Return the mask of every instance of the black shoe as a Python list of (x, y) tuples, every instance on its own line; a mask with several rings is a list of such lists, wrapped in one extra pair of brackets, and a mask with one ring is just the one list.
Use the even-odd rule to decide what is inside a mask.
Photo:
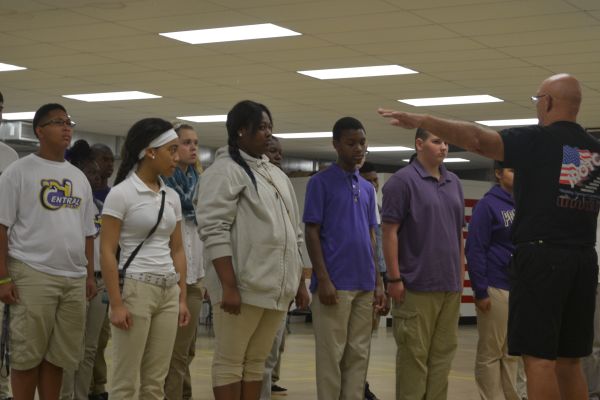
[(275, 384), (274, 383), (271, 387), (271, 391), (272, 395), (278, 395), (282, 396), (287, 395), (287, 389), (279, 386)]
[(368, 382), (366, 382), (365, 387), (365, 400), (379, 400), (375, 394), (371, 392), (369, 386)]

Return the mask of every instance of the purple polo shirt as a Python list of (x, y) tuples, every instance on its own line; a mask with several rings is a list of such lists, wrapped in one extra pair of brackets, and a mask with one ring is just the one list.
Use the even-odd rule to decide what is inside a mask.
[[(347, 172), (334, 163), (328, 168), (311, 177), (307, 186), (303, 219), (304, 223), (320, 224), (320, 241), (326, 267), (333, 285), (339, 290), (373, 291), (375, 286), (375, 273), (374, 258), (369, 229), (377, 225), (375, 193), (371, 184), (359, 175), (358, 171)], [(318, 282), (313, 271), (310, 290), (315, 293)]]
[(460, 240), (464, 218), (464, 199), (461, 185), (458, 177), (443, 166), (440, 167), (441, 177), (439, 181), (428, 173), (416, 158), (412, 163), (398, 171), (383, 186), (383, 200), (382, 221), (401, 224), (398, 234), (400, 272), (408, 289), (422, 292), (445, 291), (457, 292), (461, 290)]

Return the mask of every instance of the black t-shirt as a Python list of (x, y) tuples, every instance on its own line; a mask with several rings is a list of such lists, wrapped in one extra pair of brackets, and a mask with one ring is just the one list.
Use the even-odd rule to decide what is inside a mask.
[(542, 240), (556, 244), (593, 246), (595, 242), (597, 217), (600, 206), (600, 142), (585, 132), (581, 126), (573, 122), (561, 121), (544, 127), (536, 126), (514, 128), (503, 130), (500, 134), (504, 143), (504, 167), (515, 169), (514, 192), (516, 211), (512, 234), (513, 242), (517, 244), (537, 240)]

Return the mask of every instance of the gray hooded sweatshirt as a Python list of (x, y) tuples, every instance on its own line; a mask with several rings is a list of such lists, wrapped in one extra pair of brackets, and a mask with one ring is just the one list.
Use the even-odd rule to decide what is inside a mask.
[(295, 194), (289, 178), (264, 155), (259, 159), (250, 156), (242, 151), (240, 153), (253, 172), (257, 183), (256, 189), (246, 171), (230, 157), (227, 146), (217, 150), (214, 163), (203, 173), (199, 188), (196, 210), (199, 232), (205, 246), (206, 284), (213, 305), (222, 301), (222, 288), (211, 260), (231, 255), (242, 303), (264, 308), (286, 311), (297, 291), (302, 273), (302, 265), (299, 249), (302, 239), (299, 211)]

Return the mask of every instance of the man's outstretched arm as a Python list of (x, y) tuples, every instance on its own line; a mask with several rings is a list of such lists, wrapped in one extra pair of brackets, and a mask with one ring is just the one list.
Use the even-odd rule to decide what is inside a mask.
[(411, 129), (421, 128), (439, 137), (443, 140), (454, 145), (458, 146), (467, 150), (498, 161), (504, 161), (504, 145), (501, 137), (499, 133), (491, 129), (485, 128), (470, 122), (457, 121), (439, 118), (424, 114), (419, 114), (402, 112), (379, 108), (378, 113), (382, 116), (389, 119), (391, 125)]

